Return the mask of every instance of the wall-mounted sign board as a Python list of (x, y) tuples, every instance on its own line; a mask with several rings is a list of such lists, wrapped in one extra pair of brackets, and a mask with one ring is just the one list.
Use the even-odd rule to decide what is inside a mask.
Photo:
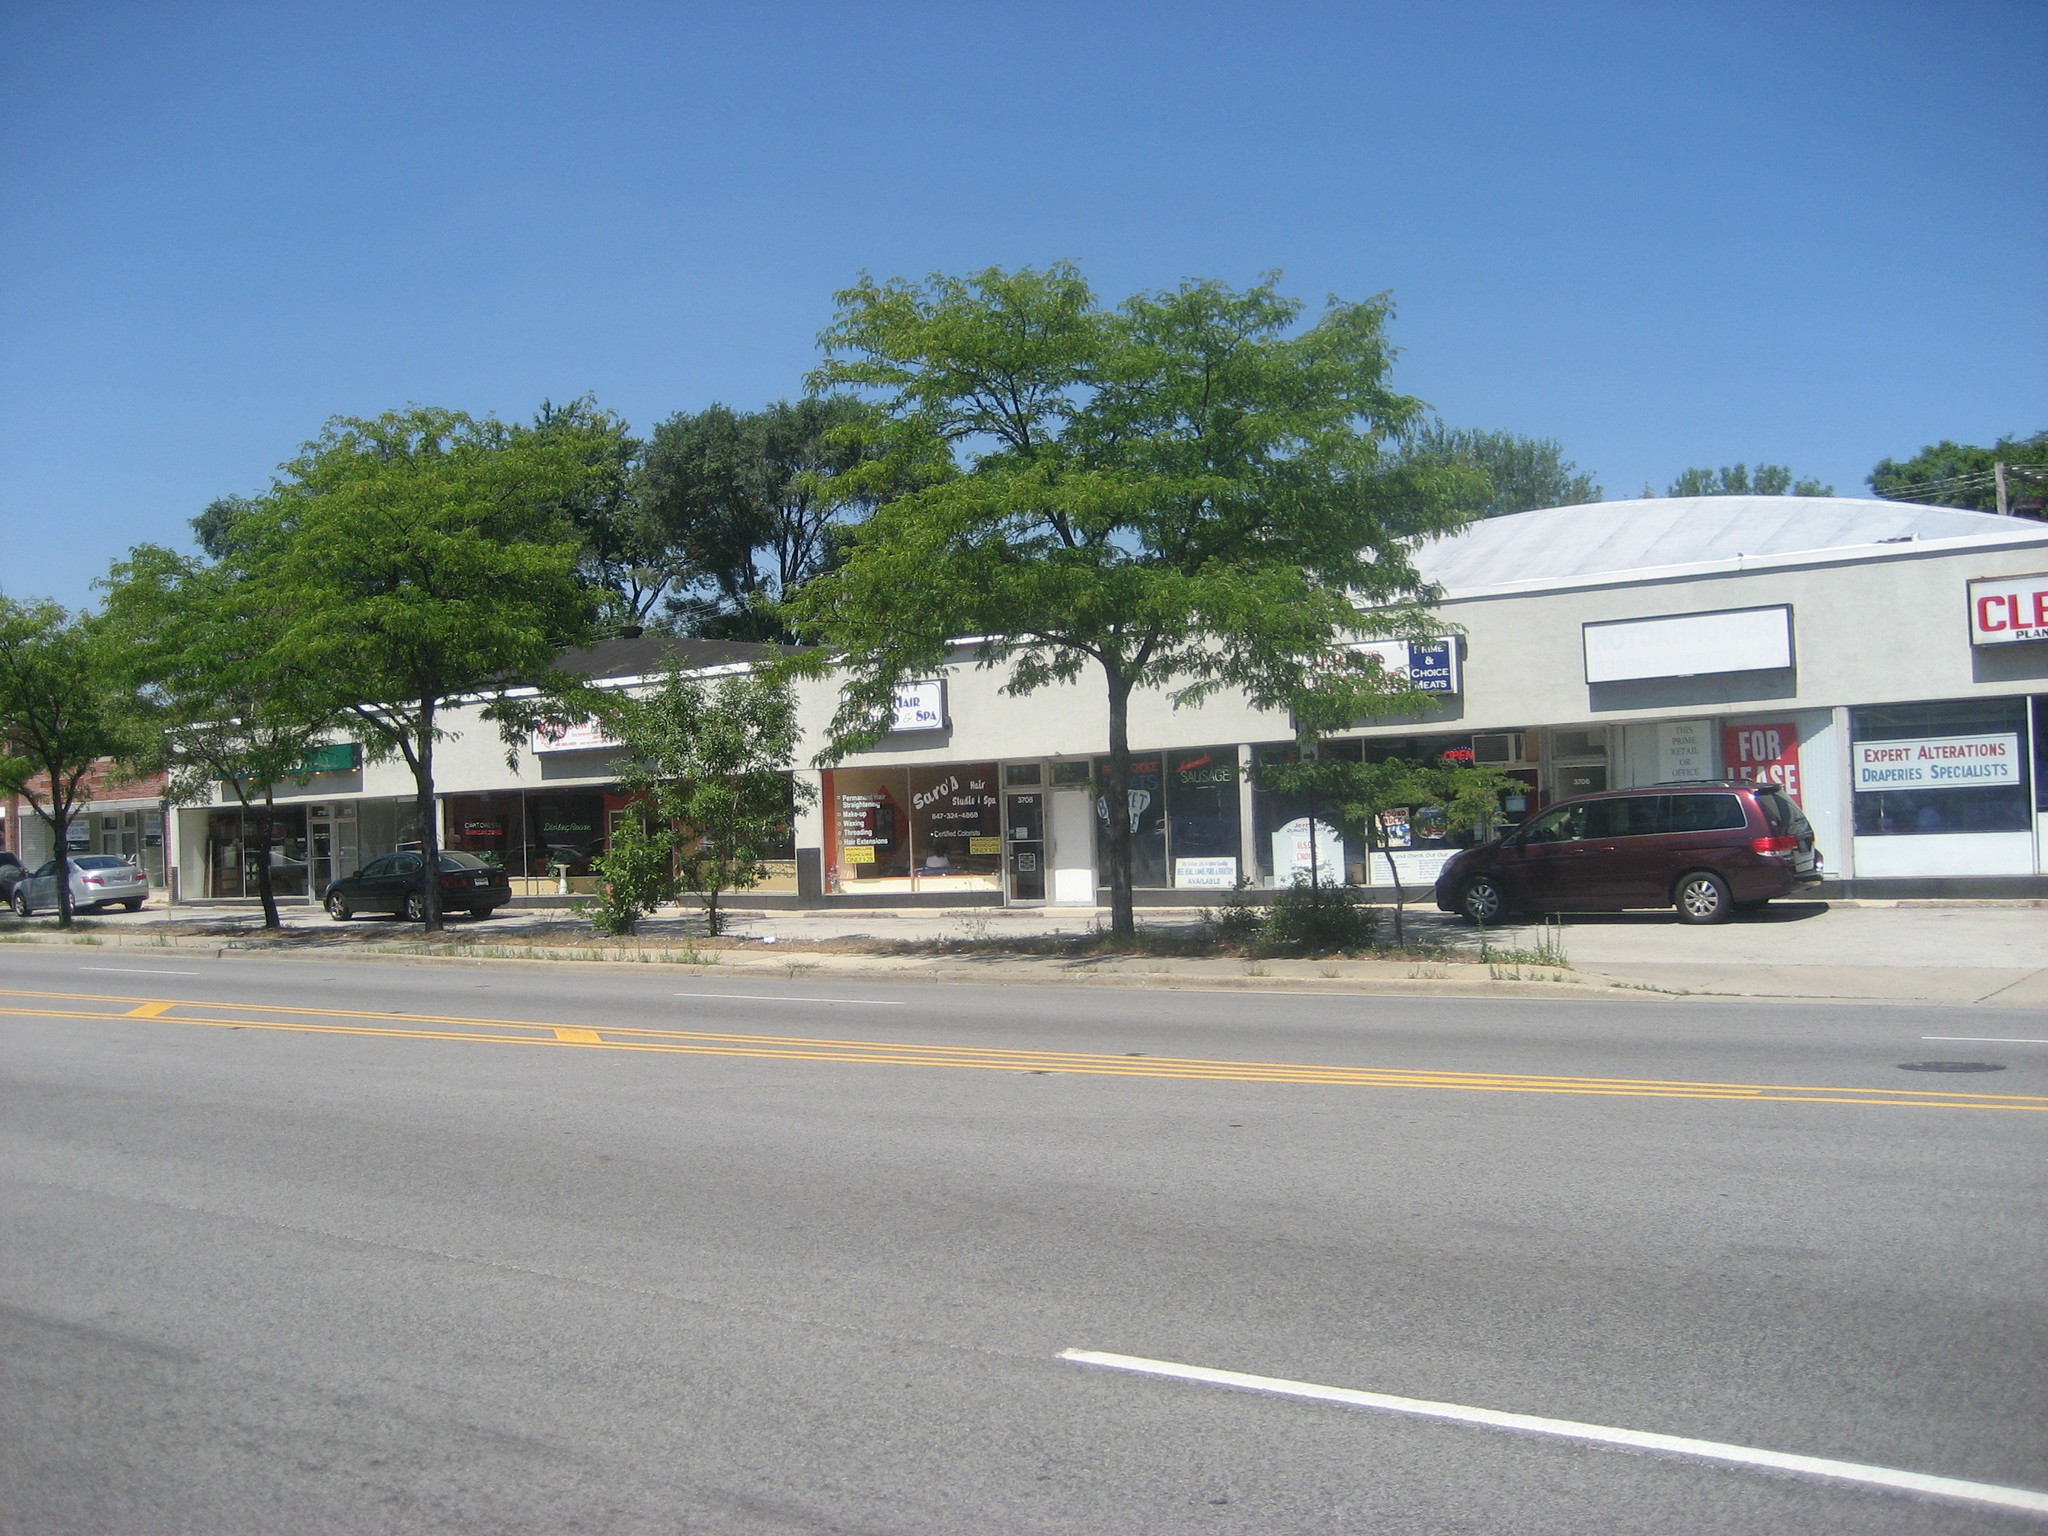
[(946, 729), (945, 686), (941, 679), (907, 684), (893, 694), (890, 732), (932, 731)]
[(1586, 681), (1591, 684), (1789, 668), (1793, 663), (1791, 608), (1780, 606), (1585, 624), (1583, 630)]
[(1968, 589), (1972, 645), (1981, 646), (2048, 640), (2048, 572), (2029, 576), (1995, 578), (1972, 581)]

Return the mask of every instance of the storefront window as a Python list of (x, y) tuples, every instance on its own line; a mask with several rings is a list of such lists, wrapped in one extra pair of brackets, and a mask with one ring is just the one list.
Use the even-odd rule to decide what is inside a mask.
[(501, 869), (513, 878), (524, 878), (530, 873), (526, 865), (527, 849), (523, 797), (516, 793), (449, 797), (447, 804), (446, 847), (472, 854), (491, 867)]
[(1234, 745), (1168, 753), (1168, 849), (1175, 887), (1227, 887), (1236, 884), (1241, 843), (1237, 751)]
[(1002, 864), (1001, 808), (995, 764), (976, 764), (950, 767), (912, 769), (908, 773), (911, 843), (920, 888), (999, 889)]
[(1854, 834), (1860, 837), (2028, 831), (2033, 800), (2026, 749), (2027, 701), (2014, 699), (1858, 708), (1851, 711), (1851, 749), (1854, 784)]
[(573, 881), (595, 879), (592, 862), (605, 848), (605, 794), (596, 789), (527, 795), (525, 806), (524, 859), (527, 876)]
[[(1162, 772), (1165, 761), (1160, 753), (1134, 757), (1131, 767), (1126, 808), (1133, 844), (1133, 884), (1139, 888), (1164, 888), (1169, 884), (1166, 848), (1166, 807)], [(1108, 803), (1109, 759), (1095, 759), (1098, 861), (1097, 868), (1105, 871), (1111, 866), (1108, 844)]]
[(306, 813), (303, 807), (254, 808), (246, 812), (239, 810), (215, 811), (207, 817), (207, 895), (227, 899), (254, 897), (259, 893), (258, 860), (269, 860), (273, 893), (278, 896), (307, 896), (309, 879)]
[[(1261, 786), (1254, 770), (1254, 837), (1259, 885), (1290, 885), (1298, 872), (1305, 878), (1312, 862), (1325, 878), (1351, 883), (1364, 883), (1364, 849), (1338, 827), (1336, 810), (1307, 796)], [(1274, 765), (1300, 761), (1300, 750), (1293, 742), (1254, 747), (1254, 765)], [(1362, 756), (1361, 744), (1356, 738), (1323, 743), (1320, 755), (1358, 762)]]
[(838, 769), (828, 776), (828, 828), (833, 840), (832, 871), (835, 889), (910, 890), (911, 854), (907, 808), (910, 800), (909, 773), (902, 769)]

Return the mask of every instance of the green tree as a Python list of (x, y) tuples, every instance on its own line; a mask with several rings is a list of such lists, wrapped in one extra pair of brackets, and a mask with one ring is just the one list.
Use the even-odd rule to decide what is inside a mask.
[(249, 498), (233, 494), (214, 499), (191, 523), (195, 538), (207, 557), (217, 560), (226, 559), (237, 547), (239, 540), (238, 525), (257, 509), (257, 503)]
[(787, 637), (774, 605), (831, 563), (846, 520), (867, 510), (869, 492), (847, 483), (847, 473), (868, 460), (864, 428), (870, 412), (849, 396), (809, 396), (746, 414), (716, 403), (699, 412), (678, 414), (657, 426), (649, 442), (639, 490), (647, 522), (678, 555), (687, 574), (669, 603), (672, 620), (691, 633), (711, 637), (774, 641)]
[(1996, 465), (2008, 465), (2008, 506), (2038, 516), (2048, 484), (2048, 430), (2027, 437), (2007, 436), (1984, 448), (1945, 440), (1923, 448), (1917, 455), (1899, 462), (1886, 457), (1872, 470), (1867, 483), (1878, 497), (1981, 511), (1998, 511)]
[[(621, 747), (620, 785), (645, 800), (661, 830), (628, 840), (617, 861), (621, 877), (636, 879), (648, 869), (646, 841), (665, 836), (677, 870), (677, 884), (702, 900), (709, 934), (722, 933), (721, 896), (758, 885), (772, 850), (788, 840), (796, 802), (815, 793), (790, 777), (799, 734), (789, 685), (767, 675), (733, 674), (713, 684), (672, 667), (653, 691), (645, 696), (607, 695), (599, 711)], [(651, 881), (638, 890), (657, 892)], [(639, 913), (627, 917), (627, 932)], [(610, 878), (613, 864), (601, 865)]]
[(1527, 511), (1602, 501), (1605, 492), (1592, 475), (1581, 472), (1575, 463), (1566, 459), (1556, 439), (1523, 437), (1513, 433), (1450, 427), (1438, 418), (1410, 429), (1401, 439), (1400, 454), (1404, 461), (1465, 466), (1486, 475), (1488, 494), (1470, 508), (1478, 517), (1487, 518)]
[[(1181, 705), (1231, 686), (1265, 709), (1341, 692), (1357, 717), (1382, 707), (1372, 671), (1317, 674), (1341, 636), (1359, 629), (1427, 633), (1410, 541), (1458, 525), (1478, 480), (1468, 469), (1384, 463), (1382, 443), (1415, 421), (1421, 404), (1388, 388), (1387, 299), (1331, 304), (1312, 325), (1297, 330), (1301, 306), (1266, 281), (1243, 291), (1198, 281), (1101, 309), (1071, 266), (879, 283), (867, 278), (841, 295), (814, 388), (865, 390), (878, 403), (877, 462), (846, 477), (883, 503), (854, 531), (844, 563), (807, 583), (784, 607), (794, 631), (823, 645), (803, 666), (845, 668), (827, 756), (879, 739), (896, 686), (946, 662), (965, 635), (980, 666), (1006, 669), (1013, 695), (1098, 674), (1108, 710), (1108, 804), (1123, 804), (1130, 780), (1129, 706), (1137, 688), (1164, 688)], [(1113, 932), (1133, 934), (1131, 841), (1126, 817), (1107, 821)]]
[(665, 597), (692, 575), (688, 555), (669, 540), (658, 520), (649, 513), (643, 493), (644, 445), (632, 436), (624, 420), (586, 395), (562, 405), (544, 401), (530, 425), (513, 429), (514, 438), (531, 438), (568, 451), (583, 469), (552, 508), (574, 531), (582, 544), (577, 569), (601, 598), (601, 625), (613, 631), (637, 630), (649, 624)]
[(309, 704), (336, 709), (362, 736), (367, 757), (402, 757), (415, 780), (418, 832), (427, 873), (423, 914), (430, 932), (440, 927), (439, 848), (434, 762), (446, 709), (471, 700), (501, 729), (510, 763), (526, 734), (539, 725), (564, 723), (588, 714), (587, 690), (555, 666), (558, 651), (592, 639), (595, 603), (577, 570), (582, 546), (561, 510), (591, 472), (574, 443), (445, 410), (417, 406), (371, 419), (338, 418), (288, 466), (257, 516), (239, 525), (249, 533), (236, 573), (283, 626), (268, 662), (305, 680)]
[(98, 762), (130, 756), (133, 745), (119, 707), (120, 672), (118, 651), (102, 627), (85, 615), (73, 615), (50, 601), (20, 601), (0, 596), (0, 789), (21, 794), (53, 833), (56, 860), (59, 925), (68, 927), (73, 920), (67, 833), (72, 820), (89, 798), (85, 782)]
[(209, 802), (216, 782), (226, 786), (246, 815), (260, 808), (266, 835), (254, 856), (265, 928), (280, 929), (267, 830), (273, 818), (275, 785), (288, 780), (307, 781), (309, 756), (340, 724), (340, 712), (285, 661), (280, 642), (288, 617), (274, 606), (276, 600), (227, 564), (205, 564), (157, 546), (142, 545), (114, 567), (104, 584), (109, 596), (101, 622), (119, 642), (125, 698), (134, 718), (134, 769), (166, 774), (165, 800), (172, 805)]
[(1752, 473), (1744, 463), (1716, 469), (1688, 468), (1670, 485), (1667, 494), (1673, 497), (1730, 496), (1734, 495), (1826, 497), (1835, 495), (1833, 487), (1811, 478), (1796, 478), (1788, 467), (1760, 463)]
[(1405, 943), (1405, 889), (1386, 837), (1386, 817), (1393, 812), (1407, 812), (1412, 827), (1423, 814), (1449, 828), (1480, 828), (1489, 832), (1501, 819), (1501, 797), (1524, 787), (1504, 773), (1471, 765), (1391, 757), (1374, 761), (1360, 761), (1314, 754), (1312, 738), (1299, 761), (1263, 764), (1254, 769), (1255, 779), (1264, 787), (1308, 797), (1313, 805), (1329, 808), (1337, 822), (1357, 835), (1366, 849), (1367, 884), (1383, 866), (1395, 889), (1395, 942)]

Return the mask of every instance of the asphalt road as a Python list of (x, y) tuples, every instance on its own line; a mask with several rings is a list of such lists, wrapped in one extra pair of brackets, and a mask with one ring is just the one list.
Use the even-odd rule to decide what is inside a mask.
[[(1992, 1010), (1649, 1001), (1480, 1001), (817, 981), (710, 982), (685, 970), (418, 967), (45, 949), (0, 953), (5, 1229), (0, 1258), (0, 1530), (13, 1533), (504, 1532), (1944, 1533), (2043, 1530), (2043, 1515), (1805, 1475), (1113, 1370), (1060, 1358), (1092, 1350), (2016, 1487), (2048, 1489), (2042, 1111), (2013, 1096), (2048, 1094), (2048, 1030)], [(1978, 1076), (1901, 1072), (1926, 1058), (2002, 1063)]]

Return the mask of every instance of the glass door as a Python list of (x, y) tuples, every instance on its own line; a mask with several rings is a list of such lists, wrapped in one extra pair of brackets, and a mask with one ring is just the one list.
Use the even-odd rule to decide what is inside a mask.
[(1023, 793), (1013, 792), (1008, 795), (1007, 811), (1006, 864), (1009, 901), (1014, 902), (1043, 902), (1046, 896), (1045, 841), (1046, 796), (1041, 790)]

